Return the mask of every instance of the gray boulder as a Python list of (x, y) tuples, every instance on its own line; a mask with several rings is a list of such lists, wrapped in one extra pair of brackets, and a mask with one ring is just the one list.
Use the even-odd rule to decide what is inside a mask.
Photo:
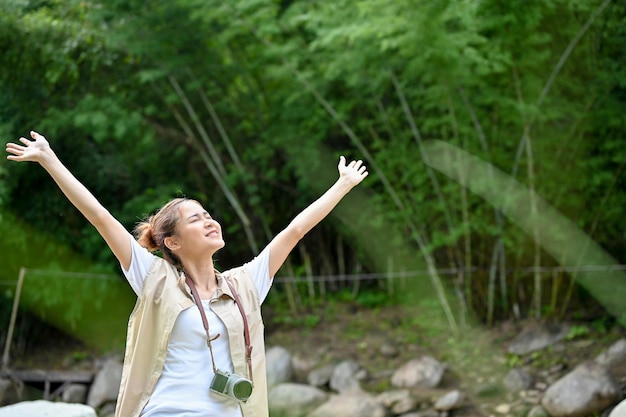
[(290, 383), (277, 384), (269, 390), (269, 403), (270, 415), (274, 415), (284, 417), (301, 417), (312, 411), (328, 400), (328, 394), (318, 388), (309, 385)]
[(85, 403), (87, 396), (88, 389), (86, 385), (80, 384), (70, 384), (63, 392), (61, 396), (61, 400), (66, 403)]
[(122, 370), (122, 365), (120, 361), (116, 359), (107, 359), (104, 363), (102, 367), (95, 377), (87, 398), (87, 403), (90, 407), (97, 408), (110, 401), (116, 401), (121, 382)]
[(391, 379), (391, 384), (396, 387), (401, 388), (411, 388), (416, 387), (433, 388), (437, 387), (442, 380), (445, 368), (442, 364), (433, 358), (428, 356), (424, 356), (420, 358), (411, 360), (403, 365), (394, 372)]
[(334, 370), (335, 366), (331, 363), (320, 368), (315, 369), (310, 372), (307, 377), (307, 382), (311, 385), (317, 387), (322, 387), (328, 385)]
[(434, 405), (434, 409), (440, 411), (448, 411), (459, 408), (463, 405), (465, 398), (464, 394), (458, 390), (454, 390), (449, 392), (441, 397), (437, 399)]
[(367, 372), (356, 362), (349, 360), (345, 360), (337, 365), (333, 370), (329, 383), (332, 390), (340, 393), (357, 391), (361, 391), (360, 381), (367, 376)]
[(404, 389), (388, 391), (379, 394), (375, 399), (382, 404), (395, 415), (403, 414), (415, 409), (417, 405), (417, 401), (411, 394), (409, 390)]
[(553, 323), (541, 323), (527, 329), (518, 335), (511, 343), (508, 350), (510, 354), (523, 355), (536, 351), (544, 349), (562, 340), (569, 334), (570, 326), (568, 325)]
[(278, 384), (291, 381), (294, 373), (292, 362), (292, 355), (285, 348), (278, 346), (270, 347), (266, 352), (266, 366), (267, 382), (268, 388)]
[(504, 384), (507, 389), (512, 392), (516, 392), (520, 391), (525, 390), (531, 387), (533, 383), (533, 377), (525, 370), (520, 368), (516, 368), (509, 371), (505, 377)]
[(345, 394), (334, 395), (326, 402), (312, 412), (306, 417), (386, 417), (386, 410), (384, 406), (370, 395), (363, 392), (353, 392)]
[(626, 339), (620, 339), (614, 343), (605, 351), (596, 357), (595, 361), (604, 366), (608, 369), (611, 369), (626, 363)]
[(601, 412), (616, 402), (620, 395), (620, 388), (614, 380), (606, 368), (594, 361), (587, 361), (580, 365), (571, 372), (557, 381), (547, 389), (542, 399), (541, 404), (552, 417), (584, 417), (597, 412)]

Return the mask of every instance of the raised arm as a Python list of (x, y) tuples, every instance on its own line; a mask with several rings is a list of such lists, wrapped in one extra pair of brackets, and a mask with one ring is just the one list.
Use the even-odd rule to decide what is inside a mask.
[(329, 214), (332, 210), (339, 202), (351, 189), (362, 181), (368, 174), (361, 160), (357, 161), (353, 161), (346, 165), (345, 157), (341, 156), (338, 166), (339, 176), (338, 180), (320, 197), (296, 216), (286, 228), (281, 232), (269, 243), (270, 251), (269, 272), (272, 277), (282, 265), (291, 251), (300, 240), (316, 225)]
[(74, 176), (62, 163), (51, 148), (45, 137), (31, 130), (30, 134), (33, 140), (27, 139), (23, 137), (19, 139), (22, 145), (15, 143), (7, 143), (6, 150), (9, 154), (7, 159), (20, 162), (24, 161), (37, 162), (47, 171), (68, 199), (85, 217), (91, 224), (95, 226), (123, 267), (129, 269), (132, 253), (128, 231), (99, 202)]

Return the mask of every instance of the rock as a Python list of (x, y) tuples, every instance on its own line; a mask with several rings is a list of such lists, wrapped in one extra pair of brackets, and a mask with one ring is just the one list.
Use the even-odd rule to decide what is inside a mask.
[(116, 403), (114, 402), (108, 402), (98, 410), (98, 416), (101, 417), (115, 417), (115, 413)]
[(541, 404), (551, 417), (583, 417), (602, 411), (617, 401), (620, 394), (620, 388), (605, 368), (594, 361), (587, 361), (580, 365), (548, 388), (544, 394)]
[(360, 393), (353, 392), (351, 393), (334, 395), (326, 402), (306, 416), (309, 417), (386, 417), (386, 412), (385, 407), (368, 394), (362, 392)]
[(610, 413), (608, 417), (626, 417), (626, 399), (622, 401), (621, 401)]
[(391, 384), (396, 387), (401, 388), (423, 387), (428, 388), (434, 388), (438, 386), (442, 379), (445, 369), (443, 365), (432, 357), (424, 356), (420, 358), (411, 360), (403, 365), (394, 372), (391, 379)]
[(269, 404), (270, 414), (285, 417), (301, 417), (312, 411), (328, 400), (328, 394), (317, 388), (309, 385), (290, 383), (283, 383), (277, 385), (270, 389), (269, 394)]
[(16, 383), (10, 379), (6, 378), (0, 378), (0, 405), (11, 404), (17, 402), (21, 400), (22, 394), (23, 389), (20, 389)]
[(492, 382), (486, 382), (482, 383), (478, 383), (473, 389), (476, 396), (480, 398), (498, 397), (504, 395), (505, 391), (502, 386), (503, 385), (498, 383)]
[(416, 408), (417, 405), (417, 401), (408, 390), (394, 390), (390, 391), (387, 391), (380, 394), (375, 399), (382, 404), (394, 414), (396, 415), (406, 413)]
[(305, 356), (297, 354), (292, 354), (292, 365), (294, 373), (294, 378), (297, 380), (307, 380), (307, 375), (311, 372), (318, 366), (319, 360), (310, 356)]
[(517, 355), (524, 355), (534, 351), (541, 350), (558, 342), (567, 336), (570, 330), (570, 325), (543, 323), (529, 328), (518, 335), (511, 343), (508, 350), (511, 353)]
[(88, 390), (86, 385), (80, 384), (70, 384), (63, 392), (61, 396), (61, 400), (66, 403), (85, 403), (87, 396), (87, 392)]
[(314, 370), (310, 372), (307, 378), (307, 382), (312, 386), (321, 387), (329, 384), (330, 379), (333, 373), (335, 366), (331, 364), (322, 367)]
[(535, 406), (531, 408), (527, 416), (528, 417), (550, 417), (546, 410), (541, 406), (539, 405), (535, 405)]
[(442, 396), (443, 397), (438, 398), (434, 405), (434, 409), (440, 411), (448, 411), (459, 408), (463, 404), (464, 400), (464, 396), (462, 392), (458, 390), (453, 390)]
[(267, 381), (268, 388), (278, 384), (291, 381), (293, 377), (293, 372), (292, 357), (290, 353), (282, 347), (277, 346), (269, 348), (266, 352), (266, 359)]
[(380, 352), (383, 356), (388, 357), (396, 357), (398, 354), (398, 350), (396, 346), (388, 342), (384, 342), (380, 348)]
[(442, 417), (438, 411), (432, 410), (428, 410), (418, 411), (405, 414), (403, 414), (398, 417)]
[(602, 365), (608, 369), (611, 369), (620, 365), (626, 363), (626, 339), (620, 339), (612, 345), (605, 351), (596, 357), (595, 361)]
[(41, 400), (35, 401), (26, 401), (0, 408), (0, 417), (27, 417), (31, 416), (44, 417), (97, 417), (95, 410), (93, 408), (83, 404), (73, 404), (59, 403)]
[(532, 386), (533, 382), (533, 378), (525, 369), (515, 368), (508, 372), (504, 380), (504, 384), (507, 389), (512, 392), (517, 392), (528, 389)]
[(366, 371), (357, 363), (349, 359), (338, 364), (333, 370), (329, 383), (331, 389), (337, 392), (341, 393), (357, 391), (361, 391), (360, 382), (358, 382), (366, 377)]
[(122, 365), (118, 359), (110, 359), (105, 361), (102, 367), (95, 377), (88, 395), (87, 403), (90, 407), (97, 408), (109, 401), (115, 401), (117, 398), (121, 381), (122, 369)]

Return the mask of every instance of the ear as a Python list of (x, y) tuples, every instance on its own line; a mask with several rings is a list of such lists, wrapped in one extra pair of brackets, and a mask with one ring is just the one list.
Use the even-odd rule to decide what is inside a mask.
[(181, 247), (180, 242), (175, 236), (165, 237), (164, 242), (165, 246), (172, 251), (175, 251)]

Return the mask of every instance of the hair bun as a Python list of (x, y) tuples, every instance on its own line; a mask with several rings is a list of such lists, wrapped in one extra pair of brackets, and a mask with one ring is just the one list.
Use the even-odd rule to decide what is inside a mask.
[(153, 233), (152, 216), (148, 219), (138, 224), (135, 230), (138, 243), (149, 251), (152, 252), (159, 250), (158, 246)]

